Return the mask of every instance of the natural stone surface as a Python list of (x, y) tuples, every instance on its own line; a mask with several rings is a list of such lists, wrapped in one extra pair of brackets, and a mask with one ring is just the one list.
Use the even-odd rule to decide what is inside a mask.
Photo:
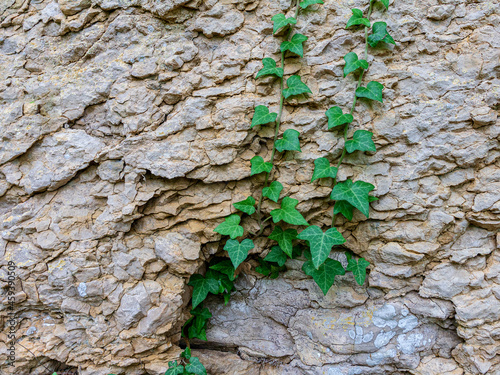
[[(213, 230), (232, 210), (231, 204), (261, 192), (263, 178), (249, 175), (252, 156), (271, 157), (273, 129), (268, 126), (249, 128), (255, 105), (278, 109), (278, 83), (271, 78), (254, 80), (263, 57), (279, 58), (279, 38), (273, 37), (271, 17), (280, 11), (292, 17), (291, 1), (161, 0), (63, 0), (11, 1), (0, 3), (0, 119), (3, 140), (0, 146), (0, 287), (7, 289), (7, 261), (16, 262), (17, 368), (6, 367), (7, 324), (5, 318), (0, 336), (0, 374), (47, 374), (63, 365), (79, 369), (81, 375), (164, 375), (168, 361), (179, 356), (180, 327), (188, 317), (191, 273), (204, 272), (206, 261), (215, 254), (223, 255), (223, 241)], [(356, 212), (354, 220), (338, 227), (347, 240), (345, 246), (371, 262), (369, 277), (361, 288), (350, 275), (339, 277), (326, 297), (301, 270), (302, 260), (287, 261), (288, 271), (275, 280), (264, 279), (247, 266), (227, 307), (216, 297), (207, 302), (214, 316), (209, 323), (208, 342), (192, 343), (210, 374), (459, 375), (500, 374), (500, 127), (498, 117), (500, 98), (500, 6), (497, 1), (433, 0), (416, 1), (394, 0), (385, 14), (382, 6), (375, 6), (374, 21), (385, 20), (397, 43), (393, 50), (372, 49), (366, 79), (384, 83), (384, 104), (363, 101), (356, 107), (354, 127), (372, 131), (378, 151), (375, 155), (349, 154), (339, 172), (339, 180), (361, 178), (377, 186), (370, 220)], [(302, 13), (296, 30), (308, 36), (303, 59), (288, 58), (285, 74), (301, 74), (313, 94), (284, 106), (282, 129), (300, 130), (302, 153), (278, 154), (275, 177), (284, 185), (283, 194), (301, 201), (297, 207), (312, 225), (327, 226), (331, 221), (330, 181), (310, 182), (315, 157), (337, 158), (343, 146), (340, 133), (327, 131), (325, 111), (332, 106), (350, 107), (355, 80), (342, 77), (343, 57), (349, 51), (362, 52), (362, 33), (343, 28), (354, 7), (366, 10), (368, 1), (328, 1)], [(265, 254), (273, 242), (261, 239), (253, 252)], [(245, 227), (255, 231), (256, 221), (244, 219)], [(276, 205), (264, 203), (266, 214)], [(7, 313), (6, 295), (0, 310)], [(333, 257), (346, 262), (341, 252)]]

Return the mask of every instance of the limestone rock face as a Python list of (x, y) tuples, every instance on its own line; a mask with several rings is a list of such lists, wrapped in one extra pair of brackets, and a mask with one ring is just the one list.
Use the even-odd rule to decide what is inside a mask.
[[(291, 1), (221, 0), (11, 0), (0, 3), (0, 238), (0, 288), (8, 290), (8, 262), (16, 264), (15, 294), (16, 330), (16, 367), (7, 366), (8, 322), (4, 318), (0, 340), (0, 374), (41, 375), (68, 368), (85, 375), (161, 375), (180, 353), (180, 328), (189, 316), (190, 275), (204, 271), (210, 257), (223, 254), (224, 239), (212, 230), (234, 210), (231, 204), (252, 195), (259, 198), (264, 178), (250, 175), (250, 159), (256, 155), (271, 158), (273, 126), (250, 127), (254, 106), (265, 105), (275, 112), (279, 106), (278, 82), (272, 78), (254, 79), (264, 57), (279, 59), (281, 37), (273, 37), (271, 17), (280, 12), (292, 17)], [(287, 271), (275, 280), (264, 279), (247, 265), (228, 304), (212, 296), (206, 304), (213, 314), (207, 333), (208, 342), (195, 342), (196, 352), (211, 374), (458, 375), (500, 374), (500, 83), (500, 5), (498, 1), (426, 0), (416, 2), (397, 0), (387, 10), (376, 5), (373, 21), (385, 20), (397, 44), (392, 51), (372, 48), (366, 80), (377, 80), (384, 85), (384, 104), (359, 101), (352, 128), (373, 131), (377, 154), (348, 154), (339, 172), (338, 181), (362, 179), (377, 186), (370, 220), (357, 212), (352, 222), (340, 224), (346, 247), (371, 263), (366, 285), (358, 287), (351, 275), (341, 276), (326, 296), (301, 270), (302, 260), (288, 260)], [(367, 10), (367, 1), (329, 1), (301, 13), (296, 30), (308, 36), (303, 58), (288, 58), (285, 75), (300, 74), (313, 92), (308, 98), (291, 102), (284, 107), (281, 130), (299, 129), (302, 153), (277, 154), (274, 177), (284, 185), (283, 195), (300, 200), (297, 208), (311, 224), (327, 227), (332, 221), (331, 181), (310, 182), (316, 157), (339, 158), (343, 145), (340, 133), (327, 130), (325, 111), (333, 105), (350, 108), (355, 80), (342, 74), (345, 53), (363, 51), (362, 34), (344, 28), (353, 7)], [(273, 243), (263, 237), (252, 256), (265, 255)], [(1, 316), (9, 312), (7, 296), (2, 293)], [(255, 232), (256, 221), (246, 217), (244, 226)], [(267, 202), (262, 207), (266, 215), (277, 206)], [(347, 261), (341, 251), (331, 255), (343, 263)]]

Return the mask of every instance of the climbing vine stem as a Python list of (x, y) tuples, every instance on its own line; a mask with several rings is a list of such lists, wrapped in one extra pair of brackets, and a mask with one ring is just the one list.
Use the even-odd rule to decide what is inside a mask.
[[(348, 139), (349, 123), (346, 123), (344, 129), (343, 135), (344, 141), (344, 146), (340, 157), (337, 164), (337, 172), (340, 167), (347, 153), (346, 146), (345, 146)], [(355, 92), (353, 96), (353, 102), (349, 114), (352, 116), (354, 112), (357, 100), (356, 90), (361, 86), (365, 70), (366, 69), (362, 69), (359, 75), (355, 89)], [(370, 27), (365, 25), (364, 28), (365, 39), (364, 54), (364, 60), (368, 62), (368, 34)], [(368, 12), (366, 19), (369, 21), (372, 13), (374, 2), (375, 4), (376, 0), (370, 0)], [(335, 221), (336, 217), (335, 209), (333, 209), (332, 218), (332, 227), (336, 226), (335, 225)], [(337, 181), (337, 176), (333, 180), (333, 186), (335, 186)]]
[[(284, 99), (285, 99), (283, 94), (284, 86), (284, 77), (283, 75), (279, 78), (280, 82), (280, 88), (279, 93), (280, 97), (278, 114), (276, 120), (275, 131), (274, 135), (273, 146), (271, 154), (270, 163), (273, 164), (276, 151), (276, 142), (278, 138), (281, 121), (282, 113), (283, 113)], [(259, 199), (257, 207), (257, 218), (259, 225), (259, 232), (255, 235), (257, 236), (261, 235), (264, 229), (263, 225), (267, 220), (262, 221), (261, 209), (264, 196), (261, 192)], [(285, 56), (286, 50), (281, 50), (281, 68), (284, 73), (285, 63)], [(285, 40), (289, 41), (293, 31), (294, 24), (290, 24), (286, 36)], [(300, 0), (296, 0), (294, 19), (297, 20), (299, 11), (299, 6)], [(268, 187), (269, 179), (272, 171), (267, 172), (265, 177), (264, 188)]]

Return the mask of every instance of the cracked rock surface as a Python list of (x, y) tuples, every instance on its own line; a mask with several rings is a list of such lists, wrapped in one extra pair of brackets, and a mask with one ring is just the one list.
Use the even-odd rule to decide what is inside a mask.
[[(271, 78), (253, 79), (264, 57), (279, 58), (280, 37), (273, 37), (271, 17), (280, 12), (291, 16), (291, 0), (270, 1), (248, 0), (4, 0), (0, 5), (0, 237), (0, 285), (7, 290), (7, 262), (17, 264), (16, 295), (17, 328), (16, 368), (7, 367), (7, 321), (3, 318), (0, 339), (0, 374), (44, 375), (63, 366), (80, 370), (81, 375), (160, 375), (179, 354), (180, 327), (189, 316), (190, 274), (203, 272), (207, 259), (223, 254), (221, 236), (212, 231), (233, 209), (231, 204), (261, 192), (263, 176), (250, 176), (250, 159), (257, 154), (269, 160), (274, 130), (268, 126), (249, 128), (255, 105), (278, 109), (278, 83)], [(348, 248), (372, 263), (365, 286), (358, 286), (350, 275), (339, 277), (326, 297), (301, 270), (301, 260), (288, 260), (287, 271), (274, 281), (261, 277), (247, 266), (228, 305), (213, 296), (207, 304), (213, 314), (207, 333), (208, 341), (194, 343), (198, 355), (211, 374), (457, 375), (500, 374), (500, 84), (500, 4), (493, 0), (397, 0), (385, 11), (376, 5), (372, 20), (385, 20), (397, 44), (392, 51), (372, 48), (366, 80), (377, 80), (384, 85), (384, 104), (360, 101), (352, 128), (372, 131), (378, 151), (375, 155), (355, 153), (346, 158), (337, 178), (362, 179), (377, 186), (370, 220), (357, 213), (353, 221), (340, 224)], [(285, 74), (300, 74), (313, 92), (311, 97), (285, 104), (281, 130), (299, 129), (302, 152), (278, 156), (275, 176), (284, 186), (283, 194), (301, 201), (297, 208), (311, 224), (327, 227), (332, 220), (331, 181), (310, 182), (316, 157), (339, 158), (343, 145), (340, 134), (327, 131), (325, 111), (332, 106), (350, 107), (355, 80), (342, 77), (343, 56), (350, 51), (363, 52), (362, 33), (344, 29), (353, 7), (365, 10), (368, 2), (340, 0), (302, 12), (296, 30), (308, 36), (303, 59), (288, 57)], [(258, 240), (254, 252), (265, 255), (273, 242)], [(7, 297), (2, 294), (1, 317), (7, 314)], [(246, 217), (244, 227), (255, 230), (257, 222)], [(263, 205), (266, 213), (276, 207), (272, 202)], [(345, 263), (341, 251), (331, 255)]]

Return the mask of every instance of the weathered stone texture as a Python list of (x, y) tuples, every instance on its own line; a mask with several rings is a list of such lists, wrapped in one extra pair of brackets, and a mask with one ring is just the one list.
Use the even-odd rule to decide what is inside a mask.
[[(271, 17), (280, 11), (291, 15), (291, 1), (223, 0), (11, 0), (0, 3), (0, 120), (2, 135), (0, 150), (0, 285), (7, 287), (6, 263), (11, 260), (17, 264), (16, 307), (19, 317), (16, 369), (6, 368), (6, 320), (0, 336), (1, 374), (45, 374), (63, 362), (85, 375), (122, 374), (164, 374), (168, 361), (179, 355), (179, 328), (188, 316), (190, 292), (187, 281), (213, 255), (222, 253), (221, 237), (212, 230), (232, 209), (232, 203), (259, 193), (264, 178), (250, 176), (250, 159), (257, 154), (269, 159), (274, 131), (268, 126), (249, 129), (254, 106), (262, 104), (278, 108), (278, 82), (272, 78), (253, 80), (263, 57), (279, 58), (279, 38), (273, 37)], [(392, 51), (373, 49), (366, 80), (377, 80), (384, 84), (384, 104), (360, 101), (352, 128), (372, 130), (379, 151), (374, 155), (353, 154), (347, 157), (339, 173), (339, 180), (362, 178), (376, 186), (373, 213), (368, 221), (360, 214), (340, 227), (348, 248), (372, 263), (366, 285), (359, 288), (351, 276), (340, 277), (326, 297), (301, 270), (301, 261), (288, 261), (288, 271), (277, 280), (263, 279), (248, 267), (227, 307), (214, 297), (208, 303), (213, 314), (207, 340), (197, 352), (211, 374), (370, 374), (461, 375), (500, 374), (500, 128), (498, 118), (500, 99), (500, 5), (498, 1), (438, 0), (396, 0), (384, 15), (382, 6), (375, 6), (374, 21), (386, 20), (397, 44)], [(339, 134), (327, 131), (325, 112), (331, 105), (350, 106), (355, 79), (342, 77), (343, 57), (348, 51), (362, 52), (362, 33), (344, 29), (351, 7), (366, 9), (367, 1), (327, 1), (302, 13), (296, 29), (308, 36), (304, 58), (287, 58), (286, 74), (300, 73), (314, 93), (307, 99), (295, 100), (284, 107), (282, 129), (299, 129), (302, 152), (278, 156), (275, 177), (285, 186), (284, 194), (302, 202), (297, 207), (312, 224), (328, 226), (331, 221), (330, 181), (310, 182), (315, 157), (325, 156), (332, 160), (338, 157), (344, 144)], [(253, 252), (265, 254), (272, 242), (261, 239)], [(255, 231), (256, 221), (244, 219), (245, 227)], [(276, 207), (265, 203), (265, 213)]]

